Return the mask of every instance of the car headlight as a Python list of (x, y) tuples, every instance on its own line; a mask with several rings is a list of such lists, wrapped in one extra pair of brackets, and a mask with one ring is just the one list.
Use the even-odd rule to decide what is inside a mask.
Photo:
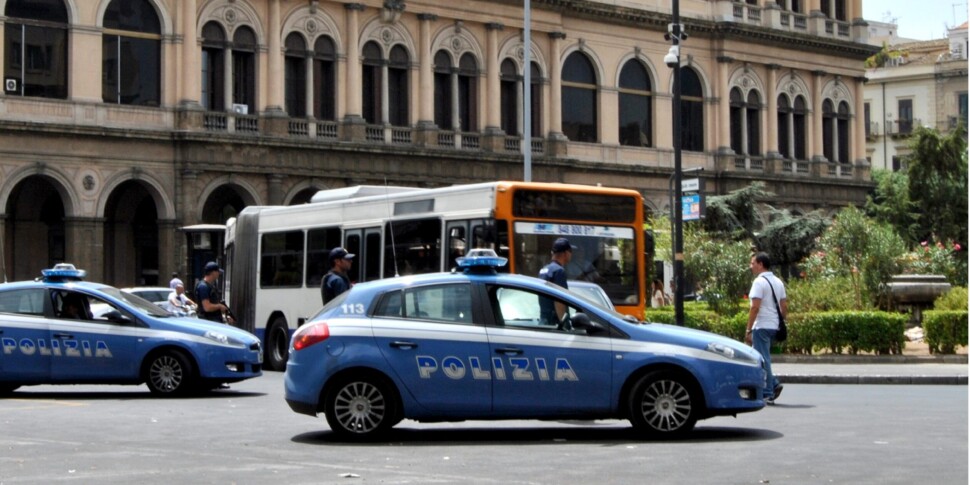
[(242, 342), (233, 339), (226, 335), (222, 333), (214, 331), (207, 331), (204, 335), (204, 337), (217, 342), (224, 345), (228, 345), (240, 347), (245, 346)]
[(705, 350), (723, 356), (729, 359), (736, 360), (746, 363), (755, 365), (759, 364), (758, 359), (751, 353), (742, 351), (721, 343), (710, 342)]

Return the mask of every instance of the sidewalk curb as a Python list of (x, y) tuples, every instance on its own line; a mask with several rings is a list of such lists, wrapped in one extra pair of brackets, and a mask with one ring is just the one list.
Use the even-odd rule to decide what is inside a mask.
[(882, 384), (905, 385), (968, 385), (968, 375), (952, 376), (935, 376), (927, 375), (907, 376), (889, 375), (885, 376), (873, 375), (866, 376), (844, 375), (814, 375), (792, 374), (781, 374), (777, 375), (779, 381), (786, 384), (790, 383), (807, 384)]
[(923, 356), (891, 355), (852, 355), (834, 354), (812, 355), (786, 354), (776, 354), (771, 356), (772, 363), (801, 364), (968, 364), (968, 354), (949, 354), (945, 355), (937, 354)]

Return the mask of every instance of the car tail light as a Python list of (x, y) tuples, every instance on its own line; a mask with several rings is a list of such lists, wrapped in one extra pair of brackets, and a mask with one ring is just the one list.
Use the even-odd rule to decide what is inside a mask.
[(302, 327), (295, 335), (293, 341), (293, 346), (294, 350), (298, 351), (325, 340), (330, 337), (329, 328), (324, 322)]

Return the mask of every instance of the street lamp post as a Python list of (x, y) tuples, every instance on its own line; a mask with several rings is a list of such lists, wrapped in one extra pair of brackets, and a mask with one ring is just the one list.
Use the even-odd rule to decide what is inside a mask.
[[(680, 42), (687, 38), (680, 23), (679, 0), (672, 0), (672, 22), (668, 26), (668, 31), (665, 37), (672, 42), (672, 46), (664, 59), (665, 64), (673, 70), (673, 89), (672, 112), (674, 156), (674, 204), (679, 204), (682, 199), (682, 145), (681, 108), (681, 69)], [(684, 326), (684, 268), (683, 245), (683, 211), (675, 207), (673, 243), (674, 293), (675, 321), (678, 326)]]

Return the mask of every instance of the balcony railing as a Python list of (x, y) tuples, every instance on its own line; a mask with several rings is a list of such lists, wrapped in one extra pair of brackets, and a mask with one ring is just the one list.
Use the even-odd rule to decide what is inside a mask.
[(917, 126), (921, 126), (922, 122), (918, 119), (904, 119), (898, 120), (887, 121), (886, 128), (886, 135), (893, 137), (907, 137), (911, 135)]
[(833, 163), (828, 164), (828, 175), (833, 177), (846, 178), (851, 178), (853, 175), (853, 167), (851, 164)]
[(782, 161), (782, 171), (783, 173), (799, 175), (808, 175), (810, 172), (810, 165), (808, 161), (804, 160), (794, 160), (786, 159)]
[(760, 157), (755, 157), (743, 155), (737, 155), (734, 160), (734, 166), (736, 170), (764, 172), (764, 159)]
[(865, 136), (867, 140), (872, 140), (880, 135), (878, 122), (869, 122), (866, 126)]
[[(505, 152), (512, 152), (521, 153), (521, 138), (517, 137), (506, 137), (504, 142)], [(530, 138), (531, 149), (533, 154), (542, 154), (544, 151), (544, 140), (535, 138)]]

